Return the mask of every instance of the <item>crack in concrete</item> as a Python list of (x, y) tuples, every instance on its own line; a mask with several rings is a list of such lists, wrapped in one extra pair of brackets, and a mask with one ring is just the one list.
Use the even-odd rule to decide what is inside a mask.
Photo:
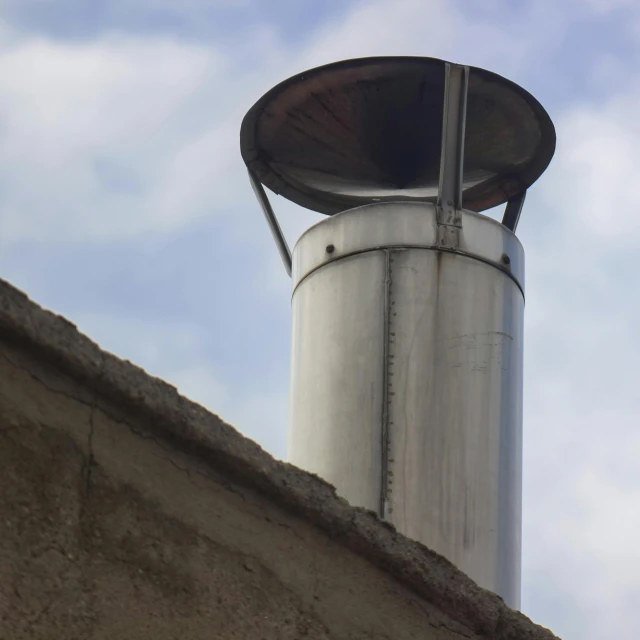
[[(173, 450), (171, 446), (155, 437), (136, 428), (129, 422), (113, 415), (102, 406), (99, 406), (99, 392), (94, 392), (90, 402), (78, 396), (53, 387), (28, 368), (17, 363), (0, 349), (0, 356), (14, 368), (25, 373), (32, 379), (50, 392), (76, 402), (88, 408), (90, 412), (89, 418), (88, 447), (87, 459), (83, 466), (82, 473), (85, 485), (85, 492), (87, 496), (91, 488), (92, 468), (95, 464), (95, 456), (93, 450), (93, 440), (95, 428), (95, 417), (97, 412), (102, 413), (106, 418), (115, 423), (126, 427), (135, 435), (145, 440), (150, 440), (160, 448), (170, 454)], [(239, 496), (242, 500), (247, 501), (246, 496), (230, 484), (213, 477), (200, 470), (196, 470), (196, 474)], [(177, 464), (171, 456), (156, 456), (162, 459), (168, 461), (171, 465), (186, 474), (189, 479), (193, 482), (191, 471)], [(105, 354), (101, 354), (101, 362), (99, 378), (103, 376), (106, 362)], [(0, 432), (5, 432), (19, 427), (7, 427)]]
[(294, 528), (287, 524), (279, 522), (280, 521), (274, 521), (277, 526), (290, 530), (293, 534), (296, 537), (306, 544), (306, 540), (303, 538), (301, 534), (297, 532)]
[[(85, 481), (86, 497), (89, 493), (91, 488), (92, 473), (92, 469), (94, 465), (95, 457), (93, 451), (93, 440), (95, 428), (95, 415), (98, 403), (98, 393), (94, 391), (90, 409), (89, 422), (89, 428), (87, 442), (87, 455)], [(98, 380), (103, 378), (105, 366), (105, 358), (104, 354), (101, 354), (101, 362), (98, 376)]]
[(181, 466), (174, 461), (170, 456), (157, 456), (170, 463), (174, 467), (180, 471), (186, 474), (189, 480), (193, 483), (192, 475), (190, 470)]
[(28, 368), (17, 363), (2, 350), (0, 350), (0, 356), (14, 368), (25, 373), (30, 377), (48, 390), (57, 395), (61, 395), (88, 407), (92, 407), (92, 403), (81, 398), (52, 387), (34, 373)]
[(319, 599), (318, 593), (319, 579), (318, 560), (316, 554), (312, 553), (312, 557), (310, 565), (313, 577), (312, 598), (312, 608), (315, 612), (316, 604), (315, 604)]

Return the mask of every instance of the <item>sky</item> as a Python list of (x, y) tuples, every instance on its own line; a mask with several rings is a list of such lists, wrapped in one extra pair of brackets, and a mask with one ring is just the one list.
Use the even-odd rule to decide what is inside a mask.
[[(100, 345), (176, 385), (180, 391), (214, 411), (279, 458), (285, 458), (290, 330), (290, 284), (248, 182), (239, 150), (239, 126), (245, 112), (273, 84), (307, 68), (345, 58), (373, 55), (425, 55), (488, 68), (524, 86), (547, 108), (559, 134), (556, 155), (545, 175), (531, 188), (518, 230), (528, 260), (525, 344), (523, 612), (567, 640), (637, 640), (637, 609), (640, 597), (640, 448), (639, 333), (640, 219), (634, 193), (640, 179), (640, 0), (93, 0), (0, 0), (0, 274), (40, 304), (66, 316)], [(271, 199), (291, 244), (318, 216), (273, 195)]]

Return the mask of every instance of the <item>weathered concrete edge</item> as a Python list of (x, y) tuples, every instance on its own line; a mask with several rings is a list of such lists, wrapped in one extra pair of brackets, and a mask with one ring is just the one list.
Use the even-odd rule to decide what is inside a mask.
[(481, 588), (443, 557), (402, 535), (371, 512), (353, 507), (337, 496), (334, 488), (320, 478), (273, 458), (258, 445), (200, 406), (179, 395), (175, 388), (132, 364), (102, 350), (66, 319), (43, 309), (10, 284), (0, 279), (0, 332), (7, 340), (45, 360), (97, 394), (138, 415), (176, 448), (209, 462), (236, 482), (252, 488), (283, 508), (309, 521), (348, 548), (379, 567), (455, 620), (466, 625), (479, 635), (496, 640), (551, 640), (557, 637), (548, 630), (535, 624), (519, 612), (509, 609), (499, 597)]

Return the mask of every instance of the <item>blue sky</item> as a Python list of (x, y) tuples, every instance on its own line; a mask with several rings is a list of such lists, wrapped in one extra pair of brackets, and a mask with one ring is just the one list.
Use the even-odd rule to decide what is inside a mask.
[[(640, 225), (635, 194), (640, 169), (640, 2), (628, 0), (397, 0), (325, 1), (255, 0), (0, 0), (0, 275), (49, 308), (68, 317), (103, 346), (177, 385), (183, 392), (217, 412), (278, 457), (285, 456), (290, 317), (290, 284), (249, 186), (239, 152), (239, 127), (243, 114), (266, 89), (294, 73), (332, 60), (368, 55), (426, 55), (489, 68), (527, 87), (552, 114), (558, 133), (558, 150), (551, 167), (530, 192), (518, 232), (527, 253), (523, 611), (567, 640), (636, 639), (636, 610), (640, 595), (640, 551), (636, 539), (640, 524), (640, 397), (636, 364), (640, 359), (638, 264)], [(275, 197), (271, 198), (291, 242), (318, 217)]]

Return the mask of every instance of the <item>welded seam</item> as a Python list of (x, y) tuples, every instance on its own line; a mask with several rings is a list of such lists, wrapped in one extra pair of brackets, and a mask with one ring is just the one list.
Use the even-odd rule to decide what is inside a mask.
[(511, 271), (498, 263), (475, 254), (436, 245), (431, 246), (405, 244), (401, 245), (372, 246), (368, 248), (337, 255), (333, 258), (322, 263), (311, 269), (302, 277), (295, 284), (292, 291), (292, 298), (299, 286), (309, 277), (322, 268), (343, 259), (363, 254), (378, 251), (397, 251), (413, 249), (418, 249), (430, 251), (435, 251), (468, 257), (468, 258), (482, 262), (499, 270), (511, 279), (516, 284), (524, 298), (525, 296), (524, 288)]
[(385, 259), (384, 301), (383, 350), (382, 375), (382, 404), (381, 445), (381, 466), (379, 514), (380, 518), (386, 518), (388, 505), (388, 484), (389, 438), (389, 363), (390, 331), (391, 263), (391, 251), (385, 250)]

